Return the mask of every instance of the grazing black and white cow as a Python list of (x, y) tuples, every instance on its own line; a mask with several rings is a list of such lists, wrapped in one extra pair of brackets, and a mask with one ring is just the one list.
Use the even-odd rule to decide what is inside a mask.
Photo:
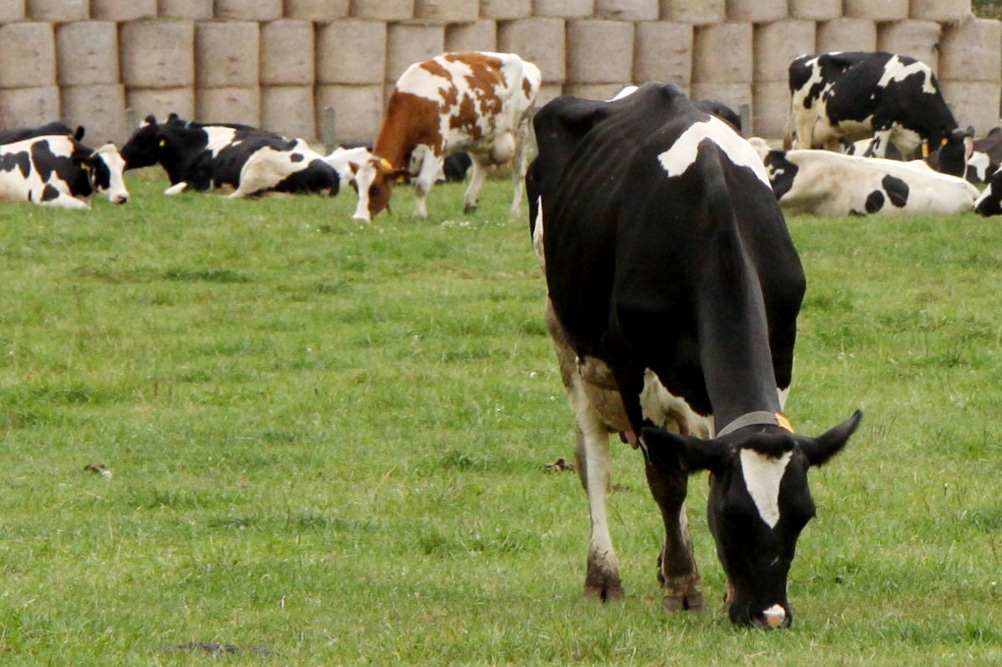
[(912, 155), (923, 142), (932, 150), (940, 149), (939, 170), (962, 177), (971, 147), (974, 128), (960, 129), (942, 94), (936, 77), (927, 65), (910, 57), (883, 52), (833, 52), (797, 57), (789, 67), (789, 86), (791, 94), (791, 112), (785, 146), (799, 149), (824, 148), (837, 151), (841, 140), (853, 141), (873, 137), (865, 156), (884, 157), (888, 144), (894, 144), (903, 155)]
[(229, 197), (246, 197), (268, 190), (284, 192), (316, 192), (333, 195), (339, 191), (340, 177), (330, 165), (302, 139), (291, 139), (250, 126), (235, 124), (206, 124), (184, 121), (173, 116), (166, 122), (160, 123), (152, 116), (148, 116), (121, 150), (129, 169), (160, 165), (165, 169), (172, 185), (164, 194), (176, 194), (188, 188), (202, 191), (227, 187), (235, 188)]
[(79, 143), (72, 135), (59, 134), (35, 137), (0, 145), (0, 200), (13, 202), (28, 201), (42, 205), (87, 209), (95, 191), (103, 194), (113, 203), (125, 203), (130, 197), (123, 178), (125, 163), (116, 146), (110, 143), (95, 150)]
[(36, 127), (28, 127), (14, 128), (6, 130), (0, 130), (0, 145), (13, 143), (31, 138), (54, 135), (64, 135), (71, 136), (78, 141), (83, 139), (86, 129), (82, 126), (78, 126), (75, 130), (61, 122), (57, 121)]
[(804, 273), (762, 163), (754, 149), (724, 122), (694, 106), (676, 86), (648, 82), (631, 96), (608, 102), (559, 97), (542, 108), (533, 119), (539, 151), (526, 177), (536, 246), (542, 253), (548, 290), (548, 321), (579, 433), (576, 452), (591, 511), (592, 532), (584, 592), (602, 600), (622, 598), (623, 590), (605, 508), (609, 469), (609, 433), (617, 431), (644, 449), (648, 484), (664, 518), (665, 536), (658, 574), (664, 588), (663, 605), (670, 610), (699, 609), (705, 604), (684, 507), (689, 473), (710, 470), (709, 523), (729, 585), (728, 612), (732, 622), (769, 627), (790, 625), (792, 614), (787, 598), (787, 580), (798, 536), (816, 511), (808, 486), (808, 468), (825, 463), (842, 449), (862, 418), (860, 413), (817, 438), (796, 434), (781, 412), (791, 380), (796, 321), (805, 289)]
[(970, 212), (979, 193), (976, 187), (963, 178), (937, 172), (922, 160), (903, 161), (879, 158), (870, 158), (818, 150), (771, 150), (764, 140), (754, 137), (751, 142), (759, 153), (768, 171), (771, 184), (782, 209), (788, 214), (805, 214), (830, 217), (878, 214), (882, 215), (911, 214), (937, 215)]

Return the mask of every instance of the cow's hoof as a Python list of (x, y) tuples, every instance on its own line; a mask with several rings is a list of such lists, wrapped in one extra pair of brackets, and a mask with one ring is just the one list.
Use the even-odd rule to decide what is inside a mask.
[(464, 213), (468, 214), (476, 212), (478, 207), (476, 204), (471, 205), (469, 204), (465, 204), (464, 207)]
[(696, 577), (677, 577), (664, 582), (664, 595), (661, 605), (668, 611), (698, 611), (704, 609), (704, 601), (700, 578)]
[(625, 596), (622, 586), (617, 583), (608, 583), (604, 584), (585, 584), (584, 597), (590, 600), (598, 600), (604, 602), (619, 602), (623, 600)]

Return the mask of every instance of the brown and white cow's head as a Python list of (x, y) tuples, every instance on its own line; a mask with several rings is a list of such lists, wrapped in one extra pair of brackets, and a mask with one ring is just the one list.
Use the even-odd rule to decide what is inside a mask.
[(388, 209), (394, 181), (409, 178), (410, 174), (406, 168), (395, 167), (386, 159), (373, 156), (357, 167), (353, 164), (354, 176), (352, 184), (358, 195), (358, 203), (352, 219), (369, 223), (381, 210)]
[(746, 428), (709, 440), (674, 434), (661, 429), (643, 429), (643, 440), (647, 448), (650, 466), (666, 475), (682, 470), (691, 473), (707, 469), (711, 474), (708, 508), (709, 525), (716, 543), (717, 554), (728, 579), (727, 605), (730, 619), (736, 624), (768, 628), (789, 626), (793, 618), (787, 596), (787, 580), (799, 535), (815, 514), (815, 506), (808, 484), (808, 469), (826, 463), (844, 447), (861, 420), (862, 413), (857, 411), (851, 418), (820, 436), (813, 438), (771, 427)]

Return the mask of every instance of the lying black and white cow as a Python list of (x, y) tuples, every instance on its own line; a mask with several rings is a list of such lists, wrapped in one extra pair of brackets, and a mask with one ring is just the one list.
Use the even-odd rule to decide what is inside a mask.
[(787, 214), (805, 214), (834, 217), (875, 214), (951, 214), (971, 211), (978, 194), (977, 188), (963, 178), (937, 172), (921, 160), (904, 161), (862, 157), (820, 150), (770, 150), (764, 139), (754, 138), (750, 141), (757, 149), (768, 171), (770, 181), (781, 206)]
[(927, 65), (910, 57), (883, 52), (835, 52), (797, 57), (789, 67), (789, 86), (791, 94), (791, 112), (785, 145), (799, 149), (824, 148), (838, 151), (840, 140), (854, 141), (872, 136), (873, 140), (865, 156), (884, 157), (888, 144), (894, 144), (905, 156), (912, 155), (924, 141), (930, 150), (939, 150), (939, 170), (962, 177), (970, 151), (974, 128), (960, 129), (942, 94), (936, 77)]
[(533, 118), (539, 153), (527, 176), (535, 245), (542, 250), (549, 297), (548, 321), (579, 432), (577, 455), (590, 506), (592, 531), (585, 594), (605, 600), (623, 597), (617, 557), (610, 536), (605, 501), (609, 479), (609, 433), (618, 431), (644, 449), (648, 484), (661, 510), (666, 532), (658, 575), (664, 587), (663, 605), (671, 610), (699, 609), (705, 604), (684, 507), (688, 474), (711, 470), (708, 519), (729, 584), (728, 607), (732, 622), (766, 627), (787, 626), (793, 617), (787, 598), (787, 580), (798, 536), (816, 512), (808, 485), (808, 468), (825, 463), (842, 449), (862, 418), (859, 413), (818, 438), (796, 434), (781, 413), (791, 379), (796, 322), (805, 289), (804, 273), (762, 164), (754, 149), (724, 122), (696, 108), (675, 85), (648, 83), (627, 98), (607, 102), (560, 96), (545, 106)]
[(15, 202), (28, 201), (42, 205), (87, 209), (94, 193), (101, 192), (113, 203), (125, 203), (129, 196), (123, 177), (125, 163), (116, 146), (110, 143), (102, 146), (96, 150), (82, 145), (71, 135), (60, 134), (35, 137), (0, 145), (0, 200)]
[(129, 170), (158, 164), (164, 168), (172, 185), (164, 194), (176, 194), (188, 188), (202, 191), (227, 187), (235, 188), (230, 197), (250, 196), (266, 190), (285, 192), (316, 192), (333, 195), (339, 191), (340, 177), (320, 154), (314, 151), (301, 139), (290, 139), (253, 127), (234, 124), (205, 124), (183, 121), (174, 116), (166, 122), (159, 124), (153, 116), (148, 116), (121, 150)]

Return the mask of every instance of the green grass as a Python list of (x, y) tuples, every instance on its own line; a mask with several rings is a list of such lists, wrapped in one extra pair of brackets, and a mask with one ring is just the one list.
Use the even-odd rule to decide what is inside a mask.
[[(17, 205), (0, 207), (0, 641), (3, 665), (171, 665), (210, 664), (351, 665), (990, 665), (1002, 662), (1002, 502), (998, 484), (1002, 456), (1001, 223), (968, 215), (944, 218), (790, 219), (809, 279), (788, 413), (800, 431), (815, 435), (862, 407), (867, 417), (847, 452), (811, 477), (820, 515), (804, 533), (789, 585), (796, 627), (772, 633), (733, 629), (720, 605), (724, 583), (705, 524), (703, 478), (691, 484), (690, 514), (711, 609), (695, 616), (663, 613), (654, 572), (660, 525), (635, 451), (616, 445), (612, 515), (628, 599), (605, 607), (581, 600), (588, 529), (586, 500), (574, 473), (544, 473), (544, 465), (571, 454), (573, 427), (541, 316), (545, 287), (530, 248), (526, 220), (508, 218), (509, 183), (488, 182), (479, 214), (461, 216), (461, 185), (435, 187), (428, 220), (413, 219), (406, 189), (371, 227), (349, 221), (355, 195), (232, 201), (198, 193), (162, 198), (165, 181), (146, 173), (129, 181), (134, 198), (122, 208), (99, 201), (90, 213)], [(193, 641), (267, 647), (273, 655), (163, 651)], [(112, 471), (110, 480), (83, 468), (98, 462)]]

